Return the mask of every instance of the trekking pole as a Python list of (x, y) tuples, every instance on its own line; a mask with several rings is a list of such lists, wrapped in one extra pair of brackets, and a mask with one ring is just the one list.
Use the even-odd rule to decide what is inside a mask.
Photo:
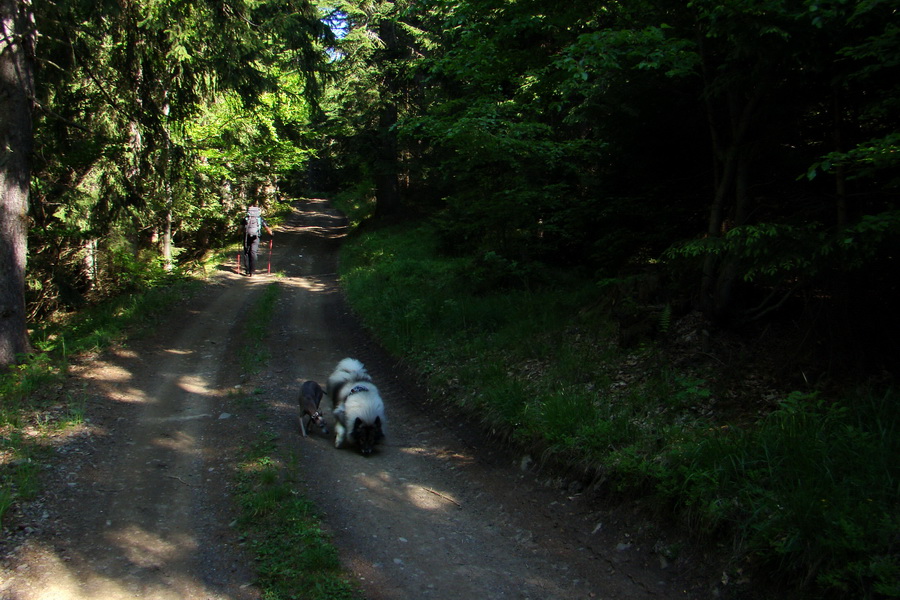
[(241, 274), (240, 261), (241, 261), (240, 256), (240, 252), (236, 254), (236, 273), (240, 275)]
[(249, 241), (249, 237), (245, 226), (245, 231), (243, 247), (242, 252), (242, 269), (246, 270), (247, 274), (250, 274), (250, 255), (248, 241)]
[(269, 248), (270, 249), (268, 263), (268, 269), (267, 273), (270, 274), (271, 272), (271, 261), (273, 242), (273, 238), (270, 237), (270, 241)]

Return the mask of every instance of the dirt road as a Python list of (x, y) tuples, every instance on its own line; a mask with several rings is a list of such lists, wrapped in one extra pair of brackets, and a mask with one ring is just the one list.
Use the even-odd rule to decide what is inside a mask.
[[(281, 446), (300, 454), (303, 491), (317, 506), (349, 570), (357, 576), (369, 600), (440, 599), (598, 598), (624, 600), (710, 597), (710, 588), (692, 560), (661, 528), (640, 521), (630, 506), (604, 507), (601, 498), (547, 472), (524, 468), (529, 460), (499, 448), (452, 410), (431, 405), (416, 380), (393, 363), (354, 321), (337, 289), (336, 252), (346, 224), (324, 201), (300, 202), (289, 222), (277, 230), (271, 268), (285, 275), (238, 276), (229, 264), (160, 323), (156, 334), (85, 362), (73, 370), (74, 381), (87, 393), (86, 425), (59, 443), (46, 494), (17, 511), (1, 547), (0, 600), (257, 599), (253, 570), (230, 525), (234, 516), (227, 475), (240, 455), (240, 444), (262, 426), (276, 432)], [(299, 436), (295, 398), (303, 379), (324, 381), (338, 360), (348, 355), (363, 361), (384, 395), (388, 420), (387, 443), (371, 458), (333, 447), (333, 438), (315, 431), (306, 439)], [(271, 331), (258, 332), (269, 346), (271, 359), (250, 381), (242, 380), (237, 357), (245, 311), (273, 281), (282, 287)], [(245, 419), (231, 410), (236, 397), (250, 392), (264, 418)]]

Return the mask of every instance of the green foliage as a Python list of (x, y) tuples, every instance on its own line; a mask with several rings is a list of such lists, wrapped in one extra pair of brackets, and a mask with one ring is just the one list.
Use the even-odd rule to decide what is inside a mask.
[(886, 187), (896, 189), (900, 184), (900, 180), (894, 175), (898, 170), (898, 154), (900, 154), (900, 133), (895, 132), (881, 138), (869, 140), (860, 144), (855, 148), (847, 152), (835, 152), (827, 154), (821, 161), (813, 163), (808, 169), (807, 176), (810, 181), (814, 179), (820, 174), (834, 172), (837, 167), (849, 169), (848, 179), (871, 179), (883, 175), (887, 176)]
[[(852, 230), (870, 219), (886, 223), (896, 203), (895, 156), (898, 36), (889, 5), (881, 2), (808, 2), (790, 6), (780, 2), (719, 2), (603, 4), (579, 2), (552, 5), (469, 0), (412, 4), (369, 20), (357, 14), (345, 22), (352, 44), (380, 57), (338, 83), (341, 97), (328, 113), (352, 138), (339, 161), (357, 160), (362, 166), (355, 174), (372, 184), (376, 170), (371, 163), (386, 139), (377, 132), (378, 110), (388, 99), (398, 100), (398, 176), (408, 185), (406, 201), (433, 218), (444, 249), (459, 255), (501, 257), (527, 271), (531, 262), (575, 263), (608, 276), (655, 259), (669, 246), (704, 270), (704, 280), (717, 291), (702, 290), (704, 308), (717, 316), (750, 309), (740, 303), (780, 290), (760, 313), (800, 290), (817, 289), (836, 296), (841, 277), (828, 276), (851, 269), (874, 270), (891, 261), (893, 242)], [(372, 50), (385, 23), (401, 28), (412, 20), (419, 29), (398, 49)], [(724, 294), (740, 282), (748, 294)], [(843, 243), (844, 227), (855, 243)], [(685, 243), (706, 233), (707, 240)], [(801, 172), (819, 176), (798, 179)]]
[(900, 239), (900, 210), (889, 210), (876, 215), (864, 215), (856, 222), (837, 232), (828, 231), (820, 222), (798, 226), (786, 224), (766, 223), (736, 227), (720, 237), (709, 237), (683, 243), (668, 250), (666, 254), (669, 258), (706, 256), (711, 255), (738, 261), (744, 281), (780, 282), (802, 278), (807, 281), (814, 281), (817, 275), (834, 269), (855, 270), (867, 268), (875, 258), (885, 254), (885, 250)]
[(566, 74), (562, 91), (565, 96), (581, 97), (584, 101), (603, 96), (622, 73), (632, 70), (649, 70), (660, 71), (668, 77), (683, 77), (695, 74), (699, 59), (692, 41), (671, 36), (672, 28), (666, 25), (648, 27), (640, 31), (631, 29), (602, 29), (581, 35), (566, 50), (555, 66)]
[(234, 215), (251, 197), (270, 207), (278, 198), (278, 185), (300, 170), (310, 154), (305, 148), (319, 84), (317, 70), (325, 56), (318, 44), (333, 38), (309, 3), (268, 0), (261, 2), (192, 0), (188, 2), (83, 3), (67, 1), (41, 4), (34, 8), (43, 43), (39, 44), (38, 105), (35, 126), (36, 147), (31, 210), (29, 281), (31, 314), (41, 317), (103, 298), (122, 282), (131, 288), (160, 264), (167, 270), (193, 263), (235, 231)]

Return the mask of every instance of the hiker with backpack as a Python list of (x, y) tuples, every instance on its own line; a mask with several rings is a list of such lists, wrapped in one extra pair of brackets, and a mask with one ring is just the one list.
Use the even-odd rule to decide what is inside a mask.
[(266, 230), (270, 236), (274, 236), (272, 230), (262, 216), (261, 210), (257, 205), (257, 201), (253, 200), (247, 208), (247, 212), (243, 220), (244, 238), (244, 266), (247, 276), (253, 276), (257, 260), (260, 239), (262, 229)]

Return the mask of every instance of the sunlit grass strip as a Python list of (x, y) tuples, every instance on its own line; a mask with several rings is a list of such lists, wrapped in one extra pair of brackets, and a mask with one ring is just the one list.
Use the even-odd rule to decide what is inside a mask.
[(238, 352), (241, 366), (244, 373), (249, 375), (257, 372), (263, 365), (267, 363), (270, 357), (265, 340), (265, 332), (267, 332), (274, 314), (276, 303), (281, 292), (281, 287), (275, 283), (267, 285), (260, 298), (252, 307), (247, 317), (243, 337), (244, 342)]
[(288, 465), (276, 458), (275, 435), (260, 440), (247, 451), (244, 461), (239, 465), (236, 497), (240, 511), (237, 526), (247, 547), (254, 558), (259, 585), (265, 600), (357, 600), (362, 597), (341, 566), (338, 553), (317, 518), (313, 504), (297, 491), (298, 464), (294, 457)]

